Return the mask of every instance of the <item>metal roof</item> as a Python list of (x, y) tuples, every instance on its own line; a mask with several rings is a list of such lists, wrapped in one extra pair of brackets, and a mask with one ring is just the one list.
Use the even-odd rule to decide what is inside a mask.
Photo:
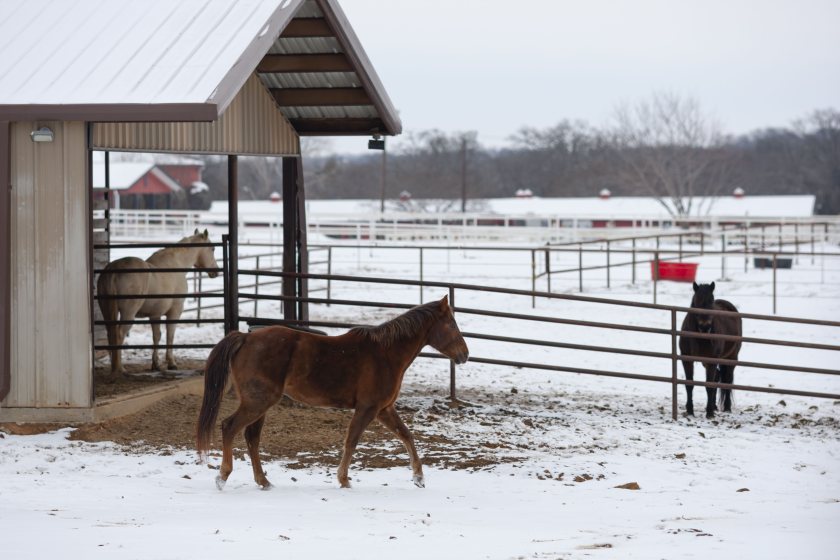
[[(348, 63), (342, 72), (331, 72), (259, 73), (265, 87), (271, 91), (283, 113), (303, 133), (329, 134), (401, 133), (401, 124), (391, 101), (336, 0), (0, 0), (0, 120), (33, 120), (42, 119), (103, 121), (216, 121), (265, 58), (314, 54), (341, 55)], [(355, 94), (355, 101), (345, 106), (332, 100), (343, 91)], [(308, 88), (322, 95), (310, 103)], [(287, 92), (295, 99), (306, 102), (283, 103)], [(298, 30), (286, 28), (295, 21)], [(336, 87), (324, 97), (323, 90)], [(357, 102), (363, 94), (366, 103)]]

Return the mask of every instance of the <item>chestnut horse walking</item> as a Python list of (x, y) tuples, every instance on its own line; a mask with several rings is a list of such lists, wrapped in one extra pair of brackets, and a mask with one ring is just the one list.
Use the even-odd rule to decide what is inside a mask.
[[(145, 261), (135, 257), (125, 257), (109, 262), (97, 282), (97, 294), (103, 296), (141, 296), (175, 294), (186, 294), (188, 286), (185, 272), (156, 272), (157, 269), (199, 267), (216, 270), (207, 273), (210, 278), (217, 277), (219, 268), (214, 256), (214, 247), (194, 245), (209, 243), (209, 235), (206, 229), (201, 234), (197, 228), (194, 235), (181, 239), (177, 247), (168, 247), (157, 251)], [(183, 310), (185, 297), (177, 298), (134, 298), (120, 299), (102, 298), (98, 301), (103, 317), (106, 321), (124, 320), (131, 321), (138, 317), (150, 318), (153, 336), (152, 370), (161, 370), (157, 349), (160, 338), (160, 320), (163, 315), (169, 320), (178, 320)], [(132, 326), (110, 324), (106, 326), (109, 346), (121, 346)], [(124, 374), (120, 349), (111, 349), (111, 369), (106, 381), (115, 381)], [(167, 348), (165, 354), (168, 369), (177, 369), (172, 349), (176, 325), (168, 322), (166, 329)], [(119, 270), (143, 269), (149, 272), (119, 272)]]
[(415, 486), (424, 487), (422, 467), (410, 432), (397, 414), (394, 404), (398, 397), (405, 372), (425, 346), (429, 345), (460, 365), (467, 361), (469, 353), (446, 297), (442, 299), (412, 308), (401, 316), (375, 327), (357, 327), (340, 336), (325, 336), (278, 326), (265, 328), (251, 333), (231, 332), (213, 348), (206, 364), (204, 395), (197, 426), (197, 448), (203, 460), (206, 455), (228, 377), (231, 372), (240, 403), (236, 412), (222, 422), (223, 460), (216, 484), (221, 491), (232, 470), (232, 445), (234, 437), (243, 429), (256, 483), (264, 489), (271, 487), (260, 464), (259, 444), (266, 411), (285, 395), (297, 401), (320, 407), (355, 409), (345, 439), (337, 477), (342, 488), (350, 487), (349, 466), (361, 434), (375, 417), (401, 440), (409, 454)]
[[(718, 340), (690, 337), (680, 337), (679, 346), (681, 355), (733, 360), (737, 360), (741, 345), (741, 341)], [(708, 315), (697, 313), (687, 313), (680, 330), (687, 331), (742, 336), (742, 322), (740, 316)], [(714, 297), (715, 282), (709, 284), (693, 284), (694, 293), (691, 304), (692, 308), (712, 309), (737, 312), (737, 308), (727, 300), (719, 300)], [(706, 373), (706, 381), (730, 384), (734, 383), (734, 372), (735, 366), (710, 363), (703, 363)], [(717, 408), (715, 404), (717, 389), (706, 387), (707, 397), (706, 414), (707, 418), (712, 418)], [(731, 389), (722, 389), (720, 399), (724, 412), (731, 412)], [(686, 414), (693, 417), (693, 385), (686, 385), (687, 400), (686, 405)], [(686, 380), (693, 380), (694, 361), (682, 360)]]

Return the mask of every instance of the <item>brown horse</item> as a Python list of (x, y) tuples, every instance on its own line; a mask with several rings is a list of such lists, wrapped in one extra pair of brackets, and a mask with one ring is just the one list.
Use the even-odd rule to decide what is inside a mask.
[(240, 402), (237, 411), (222, 422), (223, 457), (217, 487), (222, 489), (232, 470), (232, 440), (243, 428), (256, 483), (264, 489), (271, 487), (260, 464), (259, 443), (266, 411), (285, 395), (297, 401), (320, 407), (355, 409), (346, 436), (337, 477), (342, 488), (350, 487), (349, 466), (361, 434), (375, 417), (401, 440), (409, 454), (415, 486), (424, 487), (422, 467), (411, 434), (396, 412), (394, 404), (398, 397), (405, 372), (425, 346), (429, 345), (459, 364), (467, 362), (469, 353), (446, 297), (441, 300), (414, 307), (399, 317), (375, 327), (357, 327), (340, 336), (319, 335), (278, 326), (265, 328), (251, 333), (231, 332), (214, 347), (208, 359), (205, 372), (205, 390), (197, 428), (197, 448), (203, 460), (206, 455), (228, 377), (231, 371)]
[[(208, 274), (211, 278), (217, 277), (219, 268), (215, 260), (213, 247), (192, 245), (208, 243), (209, 237), (207, 229), (201, 234), (197, 228), (194, 235), (180, 239), (178, 247), (168, 247), (157, 251), (145, 261), (135, 257), (124, 257), (109, 263), (97, 280), (97, 294), (107, 296), (185, 294), (187, 290), (186, 272), (154, 272), (158, 268), (185, 268), (194, 267), (216, 269)], [(183, 298), (138, 298), (120, 299), (100, 298), (98, 302), (105, 321), (133, 320), (137, 317), (148, 317), (151, 322), (153, 337), (152, 370), (160, 370), (157, 348), (160, 338), (160, 320), (163, 315), (169, 320), (179, 320), (185, 303)], [(110, 325), (106, 325), (109, 345), (121, 347), (132, 325)], [(111, 361), (111, 372), (106, 381), (114, 381), (124, 373), (120, 349), (112, 349), (110, 353)], [(172, 349), (176, 325), (168, 322), (166, 329), (168, 347), (165, 355), (168, 369), (177, 369)], [(145, 269), (150, 272), (134, 273), (118, 273), (127, 269)]]
[[(680, 354), (685, 355), (718, 359), (737, 360), (741, 345), (741, 341), (716, 340), (682, 336), (679, 341)], [(740, 316), (711, 315), (699, 313), (687, 313), (680, 330), (685, 331), (742, 336), (742, 322)], [(691, 304), (692, 308), (721, 310), (737, 312), (736, 307), (728, 301), (714, 299), (715, 282), (709, 284), (693, 284), (694, 293)], [(706, 373), (706, 381), (730, 384), (734, 383), (734, 372), (735, 366), (710, 363), (703, 363)], [(706, 387), (707, 397), (706, 414), (707, 418), (713, 418), (716, 410), (716, 388)], [(724, 412), (731, 412), (731, 389), (722, 389), (720, 400)], [(686, 405), (686, 415), (693, 415), (693, 385), (686, 385), (687, 400)], [(686, 380), (693, 380), (694, 361), (682, 360)]]

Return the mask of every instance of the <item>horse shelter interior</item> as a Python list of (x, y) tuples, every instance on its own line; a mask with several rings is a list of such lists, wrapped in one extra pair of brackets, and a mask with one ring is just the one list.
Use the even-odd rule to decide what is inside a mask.
[[(94, 393), (94, 272), (108, 261), (108, 202), (93, 197), (93, 152), (112, 151), (227, 155), (229, 205), (226, 289), (237, 294), (237, 156), (282, 157), (283, 271), (306, 272), (306, 225), (300, 136), (379, 136), (400, 134), (401, 126), (397, 113), (337, 0), (277, 0), (242, 3), (183, 1), (164, 14), (128, 0), (80, 3), (72, 17), (23, 0), (15, 0), (0, 31), (14, 29), (13, 39), (0, 50), (0, 183), (5, 184), (0, 202), (3, 229), (0, 256), (0, 422), (86, 422), (132, 412), (145, 402), (98, 403)], [(285, 297), (306, 296), (306, 282), (284, 277), (281, 291)], [(284, 306), (285, 320), (306, 319), (306, 304)], [(226, 307), (226, 328), (235, 322)], [(75, 28), (84, 19), (84, 34)]]

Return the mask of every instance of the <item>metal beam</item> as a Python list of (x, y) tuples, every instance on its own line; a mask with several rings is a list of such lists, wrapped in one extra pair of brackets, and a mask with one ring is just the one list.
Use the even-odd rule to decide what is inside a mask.
[(266, 54), (257, 67), (257, 73), (303, 73), (326, 72), (351, 72), (355, 69), (344, 54)]
[(273, 88), (270, 91), (278, 104), (282, 107), (299, 106), (348, 106), (373, 105), (364, 88)]
[(334, 34), (330, 26), (324, 18), (295, 18), (287, 25), (281, 34), (279, 38), (294, 38), (317, 37), (333, 37)]
[[(284, 157), (282, 161), (283, 219), (283, 272), (292, 273), (296, 272), (297, 261), (296, 256), (297, 204), (296, 205), (298, 182), (298, 158)], [(284, 276), (282, 280), (282, 293), (284, 297), (293, 298), (297, 297), (297, 278)], [(297, 302), (292, 299), (284, 302), (284, 319), (291, 321), (297, 320)]]
[[(305, 198), (305, 188), (302, 156), (295, 159), (297, 163), (297, 186), (296, 207), (297, 217), (295, 237), (296, 237), (296, 249), (298, 254), (297, 267), (297, 272), (308, 275), (309, 269), (307, 239), (307, 228)], [(301, 298), (309, 298), (308, 282), (308, 278), (301, 276), (298, 280), (298, 292)], [(303, 300), (299, 302), (298, 311), (298, 319), (308, 322), (309, 316), (308, 301)]]
[(238, 157), (234, 155), (228, 155), (228, 231), (229, 247), (228, 252), (229, 300), (225, 315), (229, 326), (229, 330), (238, 330), (238, 207)]
[(377, 118), (370, 119), (366, 118), (325, 118), (321, 119), (315, 118), (300, 118), (289, 120), (299, 135), (333, 135), (337, 136), (346, 135), (370, 135), (374, 133), (386, 133), (386, 128), (382, 120)]

